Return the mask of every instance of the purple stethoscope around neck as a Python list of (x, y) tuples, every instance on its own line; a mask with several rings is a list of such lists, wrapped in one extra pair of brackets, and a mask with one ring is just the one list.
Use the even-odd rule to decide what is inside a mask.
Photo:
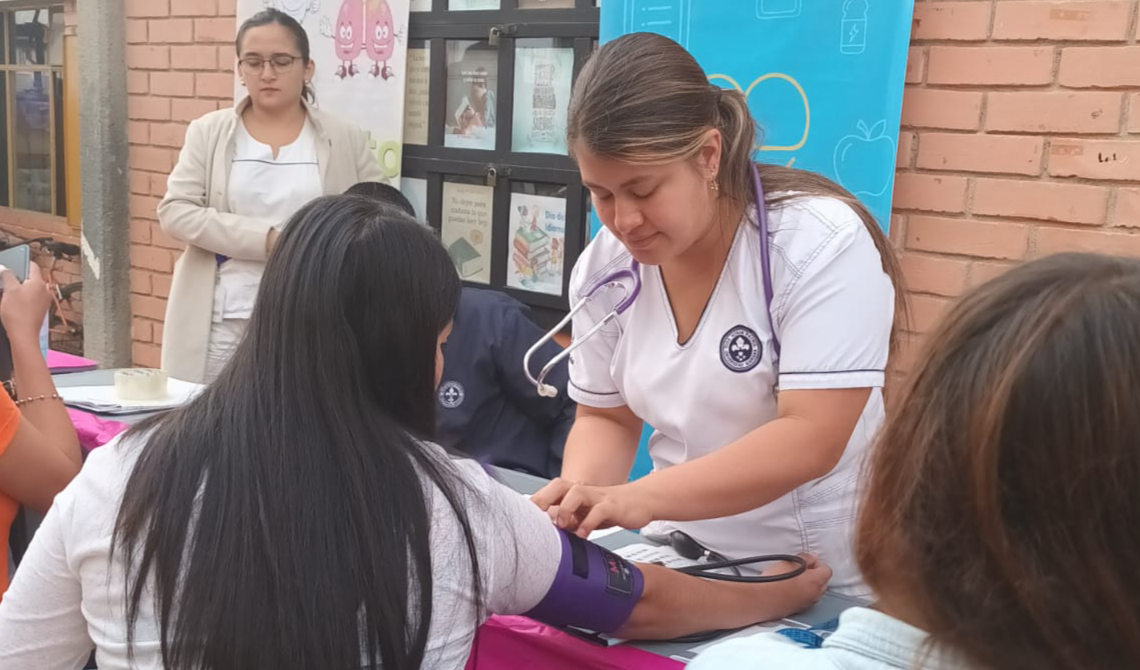
[[(629, 267), (617, 270), (594, 283), (561, 321), (526, 352), (523, 359), (524, 371), (528, 380), (535, 386), (539, 395), (545, 397), (555, 397), (559, 390), (543, 381), (554, 366), (567, 357), (580, 345), (631, 307), (641, 291), (640, 262), (632, 260)], [(536, 378), (531, 373), (530, 360), (534, 353), (557, 334), (601, 291), (619, 287), (626, 292), (624, 297), (598, 322), (581, 337), (576, 337), (570, 346), (549, 361), (541, 370)], [(756, 165), (751, 166), (760, 240), (761, 269), (766, 308), (771, 323), (771, 308), (774, 292), (771, 276), (769, 246), (768, 214), (759, 172)], [(780, 350), (780, 344), (773, 325), (772, 340), (773, 351), (778, 357)], [(630, 280), (629, 286), (622, 280)]]

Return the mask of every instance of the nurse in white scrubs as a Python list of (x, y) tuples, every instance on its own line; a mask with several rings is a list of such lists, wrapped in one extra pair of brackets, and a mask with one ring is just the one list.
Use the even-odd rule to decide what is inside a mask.
[[(852, 556), (851, 531), (863, 455), (885, 417), (881, 389), (894, 331), (898, 266), (889, 243), (866, 208), (843, 188), (812, 172), (752, 163), (757, 128), (742, 94), (710, 85), (699, 65), (680, 45), (658, 35), (634, 34), (605, 44), (582, 70), (571, 101), (568, 140), (604, 228), (581, 256), (570, 279), (571, 302), (581, 300), (604, 278), (636, 262), (642, 288), (630, 307), (571, 353), (569, 395), (580, 404), (566, 447), (562, 475), (533, 497), (560, 526), (584, 533), (617, 524), (672, 543), (695, 541), (708, 555), (735, 558), (771, 553), (813, 553), (835, 570), (831, 588), (855, 595), (867, 593)], [(627, 278), (624, 289), (602, 289), (572, 323), (576, 339), (602, 320), (633, 285)], [(655, 471), (627, 484), (644, 421), (656, 429), (648, 443)], [(761, 239), (755, 182), (760, 181), (768, 235)], [(766, 296), (762, 254), (769, 253), (770, 305)]]

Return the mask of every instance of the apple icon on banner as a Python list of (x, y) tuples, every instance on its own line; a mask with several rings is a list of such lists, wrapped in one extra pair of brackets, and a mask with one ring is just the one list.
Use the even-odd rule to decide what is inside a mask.
[(861, 119), (857, 124), (858, 134), (847, 135), (839, 140), (834, 153), (834, 172), (839, 183), (857, 196), (875, 197), (884, 194), (888, 189), (894, 169), (896, 154), (895, 143), (886, 133), (886, 120), (881, 120), (869, 128)]

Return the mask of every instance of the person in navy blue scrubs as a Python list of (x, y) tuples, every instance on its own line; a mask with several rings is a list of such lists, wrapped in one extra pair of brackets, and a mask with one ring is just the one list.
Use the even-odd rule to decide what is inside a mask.
[[(524, 374), (522, 360), (526, 350), (546, 334), (531, 320), (529, 309), (519, 301), (498, 291), (464, 287), (448, 341), (444, 346), (444, 371), (438, 388), (437, 441), (441, 444), (498, 466), (553, 479), (560, 472), (564, 445), (574, 418), (576, 403), (567, 396), (568, 371), (566, 360), (554, 367), (545, 380), (560, 391), (554, 399), (539, 396)], [(399, 190), (378, 182), (361, 182), (345, 192), (383, 202), (415, 217), (414, 208)], [(548, 361), (561, 351), (560, 345), (550, 341), (535, 355), (535, 361)]]

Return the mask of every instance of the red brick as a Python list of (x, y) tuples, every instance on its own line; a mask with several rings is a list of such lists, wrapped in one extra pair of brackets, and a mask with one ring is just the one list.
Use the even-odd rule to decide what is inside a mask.
[(901, 124), (905, 127), (964, 130), (976, 130), (980, 127), (983, 96), (982, 92), (912, 88), (905, 91), (901, 119)]
[(218, 0), (218, 12), (219, 16), (232, 16), (236, 15), (236, 0)]
[(975, 221), (963, 219), (951, 219), (913, 215), (908, 219), (907, 242), (908, 249), (940, 253), (1010, 260), (1018, 260), (1025, 257), (1028, 244), (1029, 226), (1016, 223)]
[(173, 167), (173, 156), (169, 149), (146, 146), (131, 146), (129, 150), (129, 163), (132, 168), (154, 172), (169, 173)]
[(165, 318), (165, 301), (151, 296), (144, 296), (135, 294), (130, 296), (132, 315), (139, 316), (162, 322)]
[(968, 283), (971, 288), (985, 284), (1003, 274), (1010, 269), (1017, 266), (1017, 263), (1012, 263), (988, 261), (974, 261), (971, 265)]
[(916, 332), (925, 333), (933, 331), (938, 325), (945, 314), (949, 310), (953, 303), (951, 299), (920, 294), (910, 296), (910, 308), (911, 326)]
[(170, 0), (170, 14), (173, 16), (189, 16), (193, 17), (204, 16), (213, 16), (217, 15), (218, 9), (217, 0)]
[(161, 365), (161, 347), (148, 343), (132, 342), (132, 361), (135, 366), (149, 368), (159, 368)]
[(162, 121), (169, 120), (171, 112), (170, 99), (151, 96), (141, 96), (131, 95), (129, 99), (128, 110), (130, 119), (141, 120), (155, 120)]
[(127, 45), (126, 50), (126, 60), (128, 69), (159, 70), (169, 69), (171, 62), (170, 48), (166, 46), (142, 45)]
[(1119, 132), (1121, 111), (1123, 100), (1122, 94), (1105, 92), (1013, 92), (993, 91), (988, 94), (986, 118), (986, 130), (992, 131), (1047, 133), (1094, 134), (1098, 133), (1113, 134)]
[[(965, 177), (904, 173), (899, 173), (896, 178), (896, 184), (894, 194), (894, 206), (900, 209), (955, 213), (964, 211), (966, 198), (967, 182)], [(922, 138), (919, 142), (921, 150)]]
[(130, 271), (130, 293), (142, 295), (150, 295), (152, 291), (151, 282), (152, 275), (146, 271), (132, 268)]
[(217, 48), (213, 46), (192, 45), (194, 46), (176, 46), (170, 47), (170, 61), (172, 69), (187, 70), (202, 70), (209, 71), (216, 70), (218, 65)]
[(955, 46), (931, 46), (926, 80), (927, 84), (967, 85), (1019, 85), (1023, 86), (1046, 85), (1053, 81), (1054, 47), (984, 46), (975, 47)]
[(192, 19), (181, 18), (171, 19), (151, 20), (148, 25), (149, 42), (160, 44), (187, 44), (195, 42), (193, 23)]
[(136, 342), (149, 343), (153, 343), (153, 321), (139, 318), (133, 318), (131, 326), (131, 339)]
[(229, 45), (218, 47), (218, 53), (219, 71), (229, 73), (233, 79), (234, 68), (236, 61), (236, 53), (232, 43)]
[(1140, 86), (1140, 46), (1114, 46), (1110, 47), (1070, 47), (1063, 49), (1058, 80), (1062, 86), (1073, 88), (1111, 88), (1115, 87)]
[(128, 44), (139, 44), (148, 42), (148, 22), (144, 19), (128, 19), (126, 23), (126, 38)]
[(919, 293), (928, 293), (955, 298), (965, 290), (970, 261), (953, 258), (921, 254), (910, 252), (902, 257), (901, 262), (907, 288), (911, 291)]
[(906, 66), (905, 83), (910, 84), (922, 83), (923, 79), (926, 61), (926, 54), (924, 48), (911, 46), (908, 52), (908, 58)]
[(128, 17), (136, 18), (141, 17), (164, 17), (169, 15), (169, 0), (126, 0), (125, 10)]
[(132, 144), (145, 144), (149, 143), (149, 123), (145, 121), (128, 121), (128, 141)]
[(133, 266), (153, 271), (169, 273), (173, 271), (173, 255), (171, 251), (148, 246), (135, 245), (131, 250), (131, 262)]
[(912, 164), (913, 147), (915, 142), (915, 134), (910, 132), (900, 132), (896, 158), (896, 167), (901, 168), (910, 167)]
[(942, 40), (983, 41), (988, 37), (990, 29), (991, 7), (989, 3), (979, 2), (919, 2), (914, 5), (912, 40)]
[(151, 222), (146, 220), (140, 220), (132, 219), (129, 224), (130, 242), (134, 244), (150, 245), (150, 238)]
[(196, 93), (199, 97), (216, 98), (227, 100), (232, 100), (234, 92), (235, 79), (232, 74), (222, 73), (196, 73)]
[(237, 27), (234, 19), (226, 17), (222, 18), (199, 18), (194, 20), (194, 33), (195, 41), (199, 43), (219, 42), (229, 44), (233, 44), (236, 34)]
[(1012, 0), (1000, 0), (997, 5), (992, 38), (996, 40), (1060, 40), (1083, 41), (1124, 41), (1127, 37), (1132, 1), (1101, 2), (1086, 0), (1078, 2), (1059, 2)]
[(1136, 256), (1140, 256), (1140, 234), (1134, 234), (1121, 231), (1106, 231), (1102, 229), (1082, 229), (1042, 227), (1037, 230), (1037, 256), (1043, 256), (1070, 251)]
[(137, 71), (133, 70), (127, 72), (127, 89), (129, 94), (144, 94), (148, 92), (149, 88), (149, 74), (145, 71)]
[(1109, 180), (1140, 181), (1140, 140), (1054, 140), (1050, 146), (1049, 166), (1048, 173), (1053, 176)]
[(891, 356), (888, 365), (890, 371), (902, 376), (892, 380), (890, 384), (896, 384), (890, 388), (901, 388), (898, 384), (905, 383), (905, 373), (912, 371), (926, 358), (925, 351), (927, 337), (924, 333), (907, 332), (904, 337), (900, 338), (900, 349)]
[(150, 89), (152, 94), (156, 95), (178, 97), (194, 97), (194, 74), (189, 72), (168, 72), (155, 72), (150, 74)]
[(202, 116), (207, 113), (218, 109), (218, 103), (214, 100), (202, 100), (193, 99), (189, 100), (180, 100), (178, 104), (172, 109), (172, 121), (190, 122)]
[(1135, 228), (1140, 228), (1140, 188), (1125, 189), (1118, 190), (1113, 219), (1114, 225)]
[(1099, 225), (1106, 221), (1109, 190), (1103, 186), (1050, 182), (1036, 180), (976, 179), (971, 210), (973, 214)]
[(132, 219), (155, 219), (157, 206), (160, 200), (159, 198), (147, 195), (132, 195), (130, 198), (130, 214)]
[(923, 169), (1032, 175), (1040, 174), (1043, 158), (1044, 141), (1040, 138), (1024, 136), (936, 133), (921, 133), (916, 166)]
[[(151, 280), (153, 293), (156, 297), (165, 298), (169, 296), (172, 280), (171, 275), (152, 275)], [(156, 341), (162, 341), (159, 337)]]
[(149, 173), (135, 171), (131, 171), (129, 175), (129, 185), (131, 194), (142, 195), (150, 195), (150, 180)]
[(178, 123), (174, 123), (158, 124), (151, 124), (150, 132), (151, 143), (157, 146), (171, 147), (176, 149), (181, 148), (184, 142), (186, 130), (186, 125)]
[(1140, 93), (1135, 93), (1130, 96), (1129, 107), (1129, 114), (1128, 131), (1131, 133), (1140, 133)]
[(150, 179), (150, 193), (157, 196), (164, 196), (167, 190), (167, 174), (156, 174), (152, 173), (149, 175)]
[(185, 248), (185, 243), (175, 239), (163, 231), (158, 223), (153, 223), (151, 233), (151, 244), (156, 247), (173, 250), (180, 251)]

